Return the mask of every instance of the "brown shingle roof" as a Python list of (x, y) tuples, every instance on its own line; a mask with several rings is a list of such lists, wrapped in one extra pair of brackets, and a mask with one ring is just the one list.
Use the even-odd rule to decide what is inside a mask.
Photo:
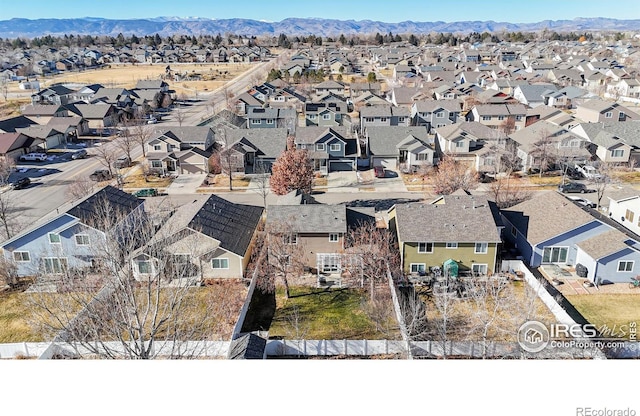
[(629, 239), (629, 238), (619, 231), (613, 228), (612, 230), (602, 233), (581, 242), (577, 244), (579, 247), (595, 260), (597, 260), (630, 247), (623, 242)]

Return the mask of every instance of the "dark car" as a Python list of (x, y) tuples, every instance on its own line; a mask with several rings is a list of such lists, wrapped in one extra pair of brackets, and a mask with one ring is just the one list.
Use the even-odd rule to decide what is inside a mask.
[(111, 173), (107, 170), (95, 170), (90, 176), (90, 180), (101, 182), (99, 181), (104, 181), (112, 179), (112, 177)]
[(127, 157), (119, 157), (114, 163), (115, 168), (121, 169), (122, 168), (130, 167), (131, 165), (131, 160)]
[(139, 197), (153, 197), (158, 195), (158, 193), (157, 189), (153, 188), (148, 188), (144, 189), (141, 189), (133, 193), (134, 196)]
[(73, 159), (73, 160), (85, 158), (87, 156), (87, 152), (85, 149), (81, 149), (77, 151), (73, 153), (72, 152), (71, 159)]
[(563, 193), (586, 193), (591, 191), (587, 189), (586, 185), (579, 183), (570, 182), (563, 185), (559, 185), (557, 190)]
[(581, 172), (574, 168), (570, 167), (569, 166), (566, 170), (566, 176), (574, 180), (579, 180), (584, 179), (584, 175)]
[(31, 183), (30, 179), (25, 177), (18, 180), (17, 181), (10, 184), (11, 188), (16, 190), (21, 189), (28, 187)]
[(384, 178), (385, 176), (385, 172), (383, 167), (379, 166), (375, 166), (374, 169), (374, 174), (376, 178)]

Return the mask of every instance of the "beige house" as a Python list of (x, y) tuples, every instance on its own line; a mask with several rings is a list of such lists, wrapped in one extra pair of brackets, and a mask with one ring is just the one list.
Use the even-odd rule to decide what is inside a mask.
[(593, 100), (589, 100), (577, 106), (576, 111), (576, 117), (585, 122), (592, 123), (603, 122), (626, 121), (639, 120), (640, 116), (631, 110), (614, 102), (609, 102), (595, 99)]

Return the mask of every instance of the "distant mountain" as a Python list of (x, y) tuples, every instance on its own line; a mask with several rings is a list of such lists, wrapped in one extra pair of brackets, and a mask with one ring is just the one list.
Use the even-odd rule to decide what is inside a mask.
[(0, 38), (30, 38), (51, 35), (77, 34), (84, 35), (105, 35), (116, 36), (120, 33), (139, 36), (149, 35), (157, 33), (163, 36), (178, 34), (192, 35), (226, 33), (258, 36), (263, 35), (305, 35), (334, 36), (342, 34), (385, 34), (389, 32), (396, 34), (442, 32), (452, 33), (515, 31), (536, 31), (547, 29), (560, 32), (597, 30), (602, 31), (617, 31), (640, 30), (640, 20), (622, 20), (606, 18), (578, 18), (571, 20), (547, 20), (535, 23), (515, 23), (488, 21), (434, 22), (422, 22), (406, 21), (398, 23), (389, 23), (367, 20), (344, 20), (305, 18), (290, 18), (277, 22), (267, 22), (248, 19), (213, 19), (194, 17), (185, 18), (171, 17), (160, 17), (147, 19), (117, 20), (88, 17), (69, 19), (38, 19), (34, 20), (17, 18), (0, 21)]

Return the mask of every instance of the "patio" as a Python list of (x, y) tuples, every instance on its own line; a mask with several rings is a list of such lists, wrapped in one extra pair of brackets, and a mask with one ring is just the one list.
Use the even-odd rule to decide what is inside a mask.
[[(588, 286), (583, 284), (588, 280), (578, 276), (575, 271), (574, 267), (561, 266), (553, 264), (539, 266), (538, 271), (564, 295), (611, 294), (629, 294), (640, 293), (640, 289), (630, 289), (628, 283), (612, 283), (599, 286)], [(554, 280), (560, 284), (553, 284)]]

